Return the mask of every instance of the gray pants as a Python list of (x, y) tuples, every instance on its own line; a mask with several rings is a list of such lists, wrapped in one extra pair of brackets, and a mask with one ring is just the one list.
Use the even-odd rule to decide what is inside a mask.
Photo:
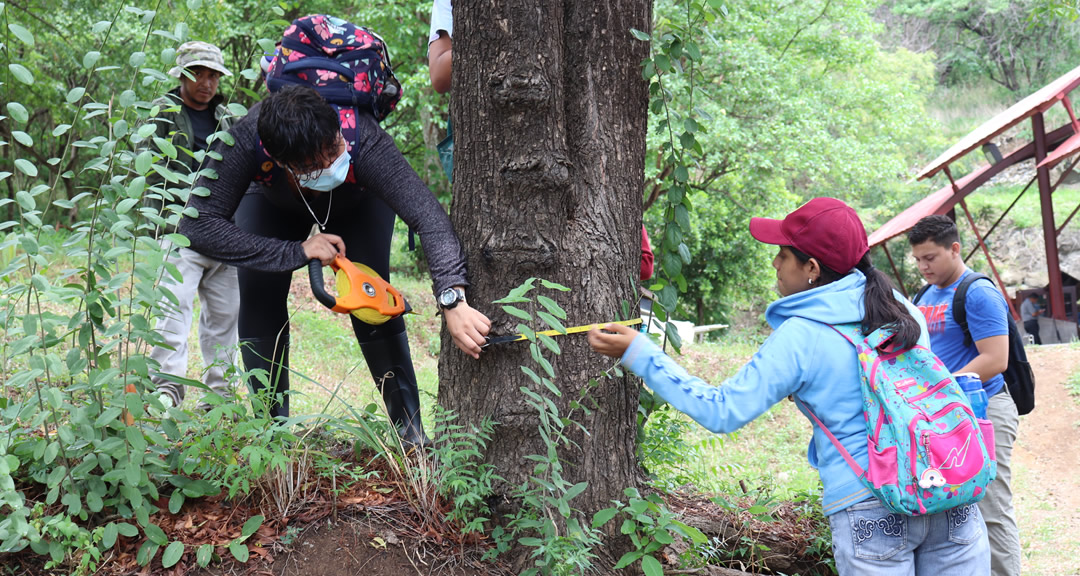
[(997, 461), (997, 476), (987, 489), (985, 497), (978, 504), (985, 521), (989, 538), (991, 556), (991, 575), (996, 576), (1016, 576), (1020, 574), (1021, 552), (1018, 529), (1015, 517), (1011, 485), (1011, 457), (1013, 445), (1017, 435), (1019, 419), (1017, 409), (1006, 388), (988, 400), (987, 417), (994, 424), (995, 442), (995, 453)]
[[(163, 314), (155, 326), (167, 345), (154, 347), (150, 356), (160, 364), (159, 373), (186, 377), (188, 366), (188, 340), (193, 318), (194, 298), (198, 295), (202, 307), (199, 320), (199, 342), (206, 371), (203, 382), (214, 392), (226, 398), (231, 397), (231, 389), (224, 377), (224, 366), (234, 363), (237, 344), (237, 324), (239, 304), (239, 294), (236, 269), (186, 248), (169, 253), (168, 261), (175, 265), (183, 277), (182, 283), (178, 283), (167, 273), (163, 275), (161, 284), (176, 296), (179, 305), (174, 305), (165, 298), (161, 304)], [(184, 400), (184, 386), (166, 379), (158, 374), (152, 374), (151, 378), (157, 391), (168, 394), (176, 407)], [(170, 246), (166, 241), (162, 246), (168, 250)]]

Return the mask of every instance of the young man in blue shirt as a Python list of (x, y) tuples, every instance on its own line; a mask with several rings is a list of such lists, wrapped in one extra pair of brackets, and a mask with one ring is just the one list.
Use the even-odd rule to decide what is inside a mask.
[(956, 290), (962, 279), (972, 272), (964, 265), (956, 224), (946, 216), (935, 215), (922, 218), (907, 234), (919, 270), (930, 286), (917, 304), (925, 316), (932, 350), (953, 373), (973, 372), (979, 375), (989, 399), (987, 414), (994, 426), (997, 475), (979, 506), (986, 522), (991, 550), (991, 567), (993, 576), (1011, 576), (1020, 574), (1020, 543), (1012, 501), (1011, 482), (1011, 454), (1018, 427), (1018, 413), (1002, 375), (1008, 364), (1009, 348), (1008, 308), (1003, 295), (990, 281), (977, 281), (970, 285), (966, 295), (965, 308), (971, 340), (967, 342), (962, 328), (954, 320), (952, 306)]

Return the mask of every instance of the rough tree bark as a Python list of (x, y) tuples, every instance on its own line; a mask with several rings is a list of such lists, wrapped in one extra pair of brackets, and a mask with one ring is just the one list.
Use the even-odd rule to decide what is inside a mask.
[[(651, 30), (651, 0), (454, 0), (454, 60), (451, 110), (455, 137), (455, 172), (451, 218), (468, 254), (470, 279), (469, 302), (493, 319), (493, 333), (514, 333), (517, 321), (489, 303), (534, 275), (572, 288), (572, 292), (551, 295), (568, 312), (567, 326), (615, 319), (622, 301), (636, 302), (648, 93), (639, 66), (648, 55), (648, 43), (634, 40), (629, 29)], [(531, 364), (527, 344), (513, 343), (487, 349), (479, 362), (457, 352), (444, 330), (440, 363), (440, 403), (472, 423), (489, 417), (500, 423), (486, 457), (507, 481), (503, 494), (525, 481), (533, 467), (523, 457), (546, 452), (537, 431), (538, 417), (518, 389), (525, 385), (537, 389), (518, 367)], [(625, 378), (605, 381), (592, 393), (595, 408), (589, 417), (576, 413), (589, 434), (573, 433), (580, 450), (565, 450), (566, 472), (572, 482), (588, 481), (588, 490), (571, 503), (590, 514), (622, 496), (623, 489), (636, 484), (637, 470), (634, 455), (637, 385)], [(551, 357), (562, 394), (559, 413), (566, 414), (570, 399), (612, 363), (591, 352), (583, 335), (559, 338), (562, 356)]]

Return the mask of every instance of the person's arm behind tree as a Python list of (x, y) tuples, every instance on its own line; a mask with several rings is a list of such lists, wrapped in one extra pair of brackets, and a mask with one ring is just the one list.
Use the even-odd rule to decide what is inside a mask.
[(440, 31), (438, 38), (429, 45), (428, 59), (429, 63), (429, 73), (432, 87), (437, 93), (444, 94), (449, 92), (451, 87), (452, 57), (452, 38), (444, 31)]

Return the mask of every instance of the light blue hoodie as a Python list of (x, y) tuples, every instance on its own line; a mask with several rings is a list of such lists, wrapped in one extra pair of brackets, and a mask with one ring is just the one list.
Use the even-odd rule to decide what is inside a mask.
[[(647, 385), (677, 409), (685, 413), (707, 429), (716, 433), (730, 433), (740, 428), (788, 396), (794, 395), (822, 421), (864, 470), (868, 465), (867, 436), (863, 412), (858, 359), (854, 347), (827, 324), (861, 322), (864, 312), (862, 301), (866, 277), (857, 270), (843, 278), (826, 285), (781, 298), (767, 307), (766, 320), (775, 330), (745, 367), (717, 388), (691, 376), (641, 333), (623, 355), (623, 364), (644, 380)], [(823, 486), (823, 512), (827, 516), (872, 497), (821, 429), (814, 425), (807, 460), (818, 470)], [(923, 314), (896, 293), (922, 328), (919, 344), (929, 346)]]

